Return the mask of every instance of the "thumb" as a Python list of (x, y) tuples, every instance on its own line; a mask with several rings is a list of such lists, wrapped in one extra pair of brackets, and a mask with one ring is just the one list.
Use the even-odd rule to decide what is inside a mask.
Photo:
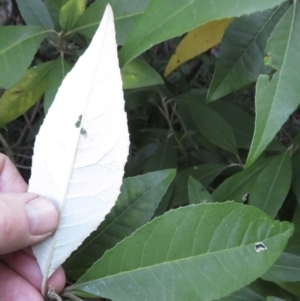
[(49, 200), (32, 193), (0, 193), (0, 254), (4, 254), (12, 252), (40, 242), (52, 234), (57, 226), (59, 221), (59, 214), (54, 205)]

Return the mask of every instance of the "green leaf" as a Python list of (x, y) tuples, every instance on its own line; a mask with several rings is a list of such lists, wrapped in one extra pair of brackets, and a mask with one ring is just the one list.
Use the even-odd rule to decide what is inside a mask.
[(211, 103), (209, 106), (222, 117), (223, 117), (230, 126), (234, 133), (236, 139), (237, 147), (240, 148), (249, 149), (253, 135), (254, 129), (254, 117), (250, 116), (248, 113), (234, 105), (231, 102), (222, 100)]
[(289, 292), (293, 294), (298, 297), (300, 297), (300, 282), (277, 282), (277, 284)]
[(78, 21), (74, 27), (74, 31), (78, 32), (90, 38), (92, 38), (95, 32), (107, 3), (109, 2), (112, 7), (114, 12), (116, 31), (116, 37), (118, 45), (122, 45), (133, 28), (145, 10), (151, 0), (142, 0), (144, 1), (136, 0), (102, 0), (98, 0), (91, 4), (84, 13)]
[[(115, 248), (109, 251), (98, 261), (72, 286), (68, 290), (81, 290), (88, 293), (118, 301), (163, 300), (181, 301), (186, 300), (213, 300), (226, 296), (248, 284), (267, 271), (281, 253), (293, 231), (293, 226), (286, 222), (274, 221), (264, 213), (254, 207), (233, 203), (207, 204), (193, 205), (168, 212), (164, 215), (155, 219), (118, 244)], [(263, 245), (267, 248), (258, 253), (257, 244)]]
[(123, 89), (131, 89), (144, 87), (149, 86), (164, 84), (164, 82), (160, 75), (149, 65), (145, 62), (137, 59), (132, 61), (121, 69), (121, 73), (123, 82)]
[(144, 173), (151, 172), (157, 170), (161, 170), (169, 168), (177, 168), (177, 153), (176, 149), (174, 145), (174, 140), (171, 138), (167, 138), (167, 139), (159, 143), (158, 142), (158, 147), (154, 154), (148, 159), (146, 163), (143, 171)]
[(212, 196), (215, 202), (222, 202), (230, 200), (234, 200), (236, 202), (242, 202), (246, 201), (246, 197), (249, 193), (252, 186), (255, 182), (258, 176), (269, 161), (269, 159), (264, 159), (266, 160), (261, 160), (256, 163), (252, 166), (245, 170), (243, 170), (226, 179), (212, 194)]
[(300, 28), (300, 6), (297, 0), (290, 8), (278, 23), (270, 37), (267, 44), (266, 53), (269, 58), (269, 62), (270, 66), (276, 69), (276, 73), (271, 78), (267, 75), (261, 75), (258, 80), (256, 90), (255, 105), (256, 103), (256, 112), (255, 131), (250, 151), (246, 163), (246, 167), (249, 167), (260, 155), (288, 118), (291, 113), (296, 109), (300, 102), (299, 98), (300, 92), (300, 87), (299, 83), (300, 75), (300, 70), (298, 67), (300, 64), (300, 54), (298, 50), (298, 44)]
[(292, 169), (288, 150), (282, 154), (274, 158), (269, 162), (258, 176), (255, 182), (251, 187), (249, 193), (250, 191), (249, 205), (255, 206), (259, 208), (268, 214), (272, 217), (275, 218), (285, 199), (287, 195), (291, 185), (292, 173)]
[(225, 170), (228, 166), (221, 164), (204, 164), (202, 165), (194, 166), (181, 171), (177, 175), (174, 181), (174, 189), (172, 194), (171, 201), (172, 206), (177, 206), (189, 203), (188, 202), (188, 178), (191, 176), (198, 180), (205, 186), (209, 185), (219, 174)]
[(209, 101), (213, 101), (222, 97), (230, 93), (246, 86), (256, 81), (259, 75), (267, 71), (263, 63), (264, 53), (268, 38), (277, 23), (290, 5), (288, 2), (283, 5), (273, 10), (269, 10), (262, 12), (258, 12), (249, 16), (243, 16), (234, 20), (227, 29), (221, 43), (221, 48), (213, 78), (209, 88), (207, 99)]
[(43, 1), (39, 0), (16, 0), (18, 7), (22, 17), (28, 26), (29, 25), (34, 25), (44, 27), (48, 29), (54, 29), (54, 25), (51, 18), (49, 13)]
[(234, 134), (231, 128), (227, 122), (217, 113), (212, 110), (209, 106), (197, 99), (198, 95), (194, 93), (190, 93), (179, 96), (180, 100), (184, 99), (190, 111), (193, 121), (197, 128), (200, 133), (208, 140), (219, 147), (237, 155), (237, 148), (235, 139)]
[(279, 258), (269, 270), (267, 273), (263, 275), (263, 279), (268, 281), (277, 282), (293, 282), (300, 281), (300, 256), (285, 252), (283, 252)]
[(265, 298), (253, 290), (249, 287), (245, 287), (240, 290), (234, 293), (227, 297), (221, 299), (221, 301), (265, 301)]
[(63, 31), (67, 32), (72, 29), (77, 21), (84, 12), (85, 10), (87, 0), (70, 0), (62, 6), (60, 10), (59, 21), (59, 23)]
[(299, 206), (300, 204), (300, 170), (299, 165), (300, 167), (300, 152), (297, 152), (292, 158), (292, 168), (293, 172), (292, 187), (294, 193), (297, 199)]
[(46, 37), (47, 33), (42, 27), (32, 26), (5, 26), (0, 28), (0, 71), (1, 69), (0, 78), (0, 87), (7, 89), (17, 82), (28, 68), (43, 39)]
[(85, 273), (87, 269), (91, 267), (93, 263), (101, 257), (107, 250), (112, 248), (119, 242), (149, 221), (153, 216), (158, 205), (166, 191), (176, 174), (175, 170), (165, 170), (125, 179), (121, 188), (121, 192), (115, 205), (100, 226), (66, 262), (64, 267), (68, 276), (73, 279), (77, 279)]
[(275, 7), (285, 1), (281, 0), (254, 0), (250, 1), (238, 0), (228, 0), (225, 2), (222, 0), (193, 0), (188, 2), (180, 0), (153, 0), (149, 5), (137, 24), (124, 44), (119, 56), (121, 65), (123, 66), (143, 52), (158, 43), (183, 34), (199, 26), (214, 20), (223, 19), (233, 17), (238, 17), (245, 14), (250, 14), (257, 11), (261, 11)]
[(56, 30), (58, 31), (60, 30), (59, 19), (60, 11), (61, 7), (69, 0), (44, 0), (44, 3), (50, 15)]
[(51, 69), (53, 65), (51, 61), (46, 63), (43, 63), (35, 67), (28, 69), (21, 79), (13, 86), (9, 89), (5, 91), (0, 100), (0, 127), (15, 119), (26, 112), (26, 111), (38, 101), (45, 91), (46, 89), (49, 74)]
[(206, 203), (213, 202), (213, 200), (210, 194), (202, 184), (197, 180), (191, 176), (188, 179), (188, 191), (189, 203), (192, 204)]
[(46, 115), (48, 111), (54, 99), (60, 85), (61, 85), (62, 81), (67, 73), (71, 70), (71, 66), (67, 61), (63, 60), (65, 59), (61, 56), (54, 61), (52, 70), (50, 71), (49, 78), (44, 98), (44, 111)]
[(273, 283), (264, 281), (260, 279), (256, 280), (256, 281), (236, 292), (235, 292), (229, 296), (221, 299), (221, 301), (265, 301), (267, 297), (271, 295), (275, 295), (278, 297), (288, 300), (293, 300), (293, 297), (287, 292), (283, 290), (275, 284)]
[(144, 169), (148, 159), (151, 156), (156, 152), (160, 145), (160, 143), (151, 143), (146, 145), (137, 151), (134, 155), (135, 156), (129, 156), (128, 162), (127, 163), (125, 167), (126, 175), (126, 177), (135, 175), (141, 173)]

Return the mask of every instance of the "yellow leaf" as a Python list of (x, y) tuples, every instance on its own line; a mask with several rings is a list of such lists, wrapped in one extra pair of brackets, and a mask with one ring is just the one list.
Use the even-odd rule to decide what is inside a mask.
[(176, 49), (175, 54), (171, 58), (165, 70), (164, 75), (166, 77), (174, 70), (179, 66), (189, 60), (204, 52), (218, 44), (219, 44), (224, 34), (225, 30), (234, 18), (228, 18), (230, 19), (225, 19), (213, 21), (199, 27), (191, 31), (185, 36)]

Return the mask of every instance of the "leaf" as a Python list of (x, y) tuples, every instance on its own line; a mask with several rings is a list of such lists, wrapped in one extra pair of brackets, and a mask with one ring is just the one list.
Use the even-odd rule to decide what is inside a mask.
[(68, 276), (73, 279), (77, 279), (83, 275), (87, 269), (91, 267), (95, 261), (102, 257), (105, 252), (113, 247), (122, 240), (149, 221), (153, 216), (158, 205), (166, 191), (176, 174), (175, 170), (165, 170), (125, 179), (121, 188), (121, 192), (115, 205), (98, 228), (91, 236), (87, 238), (83, 245), (67, 260), (64, 266)]
[(129, 156), (128, 162), (125, 169), (126, 171), (126, 177), (128, 176), (132, 176), (137, 174), (142, 173), (142, 172), (149, 157), (153, 155), (157, 150), (160, 146), (159, 143), (150, 143), (138, 150), (134, 155), (135, 156)]
[(44, 98), (44, 110), (47, 115), (47, 113), (54, 99), (60, 85), (61, 85), (62, 81), (67, 73), (71, 70), (71, 66), (67, 61), (63, 60), (65, 59), (61, 56), (55, 60), (52, 70), (50, 72), (46, 90)]
[(266, 160), (261, 160), (257, 162), (252, 166), (245, 170), (243, 170), (226, 179), (223, 183), (219, 185), (217, 189), (211, 194), (215, 202), (222, 202), (230, 200), (234, 200), (236, 202), (242, 202), (246, 201), (246, 198), (249, 193), (252, 186), (255, 182), (258, 176), (269, 161), (271, 159), (264, 159)]
[(60, 30), (59, 19), (60, 10), (61, 8), (68, 0), (45, 0), (43, 1), (49, 13), (54, 24), (56, 30), (58, 31)]
[(299, 170), (300, 162), (300, 154), (298, 151), (292, 158), (292, 168), (293, 172), (292, 187), (294, 193), (297, 199), (299, 206), (300, 204), (300, 168)]
[[(254, 131), (254, 117), (248, 114), (246, 111), (239, 108), (230, 102), (223, 100), (213, 102), (209, 104), (210, 109), (211, 108), (223, 117), (228, 123), (232, 129), (234, 133), (236, 139), (237, 147), (240, 148), (249, 149), (250, 147)], [(267, 148), (267, 150), (274, 151), (274, 150), (283, 152), (287, 149), (277, 140), (273, 140)]]
[(218, 114), (211, 109), (205, 104), (200, 101), (200, 99), (197, 100), (197, 95), (192, 93), (179, 97), (180, 99), (184, 99), (190, 111), (193, 121), (197, 128), (200, 133), (208, 140), (212, 143), (219, 147), (237, 155), (237, 148), (235, 139), (234, 134), (231, 128), (227, 122)]
[(228, 0), (225, 2), (222, 0), (192, 0), (188, 2), (180, 0), (152, 0), (144, 13), (139, 20), (121, 49), (119, 57), (122, 68), (127, 63), (149, 48), (158, 43), (183, 34), (190, 31), (198, 26), (203, 25), (211, 21), (234, 17), (239, 17), (239, 16), (269, 9), (281, 4), (285, 0), (254, 0), (250, 1), (238, 0)]
[(169, 168), (177, 168), (177, 153), (176, 149), (174, 145), (174, 141), (172, 138), (168, 137), (163, 141), (159, 143), (158, 142), (158, 147), (154, 154), (150, 157), (149, 158), (146, 163), (143, 172), (145, 173), (157, 170), (161, 170)]
[(213, 21), (206, 24), (198, 27), (190, 32), (185, 36), (177, 47), (174, 54), (170, 59), (166, 67), (164, 73), (165, 78), (174, 70), (179, 66), (191, 59), (213, 47), (221, 42), (225, 30), (232, 21), (234, 19), (230, 18), (231, 19), (225, 19)]
[(240, 290), (236, 292), (235, 292), (229, 296), (221, 299), (221, 301), (265, 301), (265, 298), (259, 294), (248, 287), (245, 287)]
[(248, 16), (243, 16), (234, 20), (227, 29), (221, 43), (220, 52), (211, 84), (206, 98), (210, 102), (220, 98), (232, 92), (242, 88), (256, 81), (259, 75), (266, 72), (266, 68), (263, 63), (264, 53), (268, 38), (277, 23), (290, 5), (291, 4), (287, 2), (273, 10), (269, 10), (252, 14)]
[(289, 292), (298, 297), (300, 297), (300, 282), (277, 282), (277, 284)]
[(273, 283), (264, 281), (260, 279), (256, 280), (256, 281), (236, 292), (235, 292), (229, 296), (221, 299), (221, 301), (245, 301), (243, 300), (250, 301), (265, 301), (267, 297), (271, 295), (275, 295), (281, 298), (287, 298), (287, 300), (292, 300), (291, 298), (292, 296), (287, 292), (283, 290), (275, 284)]
[(60, 12), (59, 19), (59, 23), (63, 31), (67, 32), (72, 29), (77, 21), (83, 13), (85, 11), (86, 5), (87, 0), (69, 0), (61, 7)]
[[(109, 2), (113, 9), (115, 15), (116, 37), (118, 45), (122, 45), (147, 7), (151, 0), (131, 0), (130, 2), (127, 0), (109, 0)], [(90, 38), (93, 36), (99, 23), (101, 16), (101, 12), (103, 12), (105, 7), (108, 0), (99, 0), (93, 3), (89, 6), (81, 17), (75, 25), (73, 30), (82, 34)]]
[(208, 203), (213, 202), (213, 200), (210, 194), (202, 184), (197, 180), (191, 176), (188, 179), (188, 189), (189, 203), (191, 204)]
[(174, 188), (171, 199), (171, 204), (173, 207), (182, 205), (188, 203), (188, 178), (191, 176), (198, 180), (205, 186), (209, 185), (219, 174), (225, 170), (228, 166), (221, 164), (204, 164), (202, 165), (194, 166), (186, 169), (179, 172), (175, 178), (174, 183)]
[(46, 63), (43, 63), (29, 69), (26, 72), (18, 82), (9, 89), (6, 90), (0, 99), (0, 126), (2, 126), (22, 115), (38, 101), (44, 93), (46, 89), (47, 83), (51, 69), (53, 65), (51, 61)]
[(117, 56), (117, 47), (114, 36), (113, 12), (108, 5), (98, 30), (89, 47), (64, 80), (48, 113), (37, 137), (34, 150), (32, 174), (29, 184), (29, 190), (44, 196), (53, 201), (61, 213), (60, 223), (54, 235), (50, 237), (45, 241), (32, 248), (41, 269), (43, 277), (42, 291), (45, 295), (46, 283), (48, 278), (82, 242), (101, 222), (114, 204), (120, 191), (129, 144), (126, 115), (124, 111), (124, 104), (120, 71)]
[(0, 28), (0, 71), (1, 69), (0, 78), (0, 87), (7, 89), (9, 88), (19, 80), (28, 68), (32, 60), (34, 55), (38, 49), (41, 42), (46, 37), (47, 33), (42, 27), (32, 26), (5, 26)]
[[(265, 214), (256, 208), (234, 203), (208, 204), (193, 205), (168, 212), (164, 215), (155, 219), (124, 240), (113, 249), (109, 251), (98, 261), (75, 284), (68, 288), (71, 292), (77, 290), (117, 301), (164, 300), (180, 301), (185, 300), (213, 300), (226, 296), (248, 284), (266, 271), (280, 255), (293, 231), (293, 226), (286, 222), (274, 221)], [(257, 243), (264, 245), (267, 249), (257, 252)]]
[(297, 205), (292, 221), (294, 225), (295, 230), (293, 235), (289, 241), (287, 246), (285, 250), (278, 259), (273, 265), (267, 272), (267, 273), (263, 275), (263, 279), (268, 281), (279, 282), (291, 282), (300, 281), (300, 207)]
[(278, 23), (270, 37), (266, 49), (266, 53), (269, 58), (269, 65), (278, 71), (271, 78), (267, 75), (260, 75), (257, 83), (255, 100), (256, 110), (255, 132), (246, 164), (248, 168), (260, 155), (288, 118), (291, 113), (296, 109), (300, 102), (299, 100), (300, 88), (299, 82), (300, 76), (300, 70), (298, 66), (300, 63), (300, 55), (297, 50), (300, 30), (300, 6), (298, 2), (294, 3)]
[(164, 84), (164, 82), (160, 75), (149, 65), (145, 62), (137, 59), (132, 61), (124, 67), (123, 67), (121, 71), (123, 84), (123, 89), (131, 89), (145, 87), (149, 86), (156, 85)]
[(300, 256), (285, 252), (283, 252), (279, 258), (267, 273), (263, 275), (263, 279), (268, 281), (277, 282), (293, 282), (300, 281)]
[(289, 191), (291, 185), (292, 175), (292, 169), (288, 150), (282, 154), (272, 159), (266, 166), (262, 171), (257, 178), (255, 182), (251, 187), (249, 192), (250, 192), (249, 204), (258, 207), (272, 217), (275, 218), (285, 199)]
[(16, 0), (18, 7), (22, 17), (28, 26), (29, 25), (34, 25), (44, 27), (50, 29), (54, 29), (54, 25), (51, 18), (49, 13), (43, 1), (39, 0)]

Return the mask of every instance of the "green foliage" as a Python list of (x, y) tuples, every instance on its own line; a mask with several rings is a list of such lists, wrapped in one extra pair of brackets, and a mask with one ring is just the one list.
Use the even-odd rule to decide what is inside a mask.
[[(50, 107), (61, 82), (87, 47), (98, 26), (107, 3), (111, 4), (114, 11), (116, 30), (128, 123), (131, 136), (131, 145), (121, 193), (114, 207), (100, 226), (64, 264), (69, 280), (78, 282), (66, 288), (65, 298), (84, 297), (108, 298), (114, 301), (168, 300), (282, 300), (297, 301), (300, 296), (300, 136), (299, 113), (297, 109), (300, 102), (300, 58), (298, 46), (300, 41), (300, 4), (298, 0), (196, 0), (192, 1), (170, 0), (43, 0), (25, 1), (16, 0), (24, 24), (0, 26), (0, 89), (0, 128), (0, 143), (8, 154), (19, 153), (13, 145), (22, 138), (28, 143)], [(235, 18), (227, 29), (220, 45), (186, 63), (163, 79), (163, 72), (183, 34), (211, 21), (230, 17)], [(36, 103), (41, 107), (39, 116), (29, 122), (30, 134), (16, 135), (16, 129), (23, 120), (22, 114), (29, 114)], [(256, 253), (254, 243), (261, 243), (268, 248)]]
[[(233, 203), (222, 204), (203, 204), (186, 207), (171, 211), (147, 224), (107, 253), (72, 286), (67, 290), (76, 290), (80, 289), (90, 294), (101, 296), (114, 300), (138, 301), (147, 299), (152, 300), (214, 300), (233, 292), (248, 284), (269, 268), (284, 248), (292, 232), (291, 224), (274, 221), (262, 212), (252, 207)], [(268, 250), (257, 252), (256, 247), (257, 243), (262, 241), (267, 246)]]

